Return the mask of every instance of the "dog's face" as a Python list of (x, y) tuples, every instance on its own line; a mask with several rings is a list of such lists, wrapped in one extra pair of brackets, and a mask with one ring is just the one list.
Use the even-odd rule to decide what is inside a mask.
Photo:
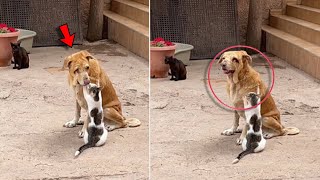
[(219, 60), (218, 62), (221, 66), (221, 68), (224, 73), (224, 74), (231, 75), (235, 73), (235, 72), (239, 72), (243, 67), (248, 65), (251, 64), (252, 60), (252, 58), (248, 55), (246, 51), (229, 51), (225, 52), (221, 55)]
[(80, 52), (73, 54), (67, 57), (66, 58), (64, 62), (64, 68), (66, 68), (66, 66), (69, 70), (69, 74), (71, 77), (72, 82), (71, 82), (74, 86), (78, 84), (82, 85), (83, 86), (88, 85), (90, 82), (89, 74), (90, 72), (90, 62), (89, 64), (90, 59), (94, 59), (93, 58), (87, 51), (80, 51)]
[(165, 64), (169, 64), (174, 62), (174, 60), (173, 56), (169, 56), (171, 57), (166, 56), (165, 59)]

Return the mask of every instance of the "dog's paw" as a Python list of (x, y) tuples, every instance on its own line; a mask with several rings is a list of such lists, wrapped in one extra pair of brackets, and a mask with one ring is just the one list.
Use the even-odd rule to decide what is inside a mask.
[(221, 135), (230, 136), (235, 134), (235, 131), (232, 129), (228, 129), (224, 130), (221, 134)]
[(70, 128), (72, 128), (76, 126), (76, 122), (74, 120), (70, 120), (72, 121), (69, 121), (63, 125), (63, 127)]
[(243, 140), (243, 138), (237, 138), (236, 143), (237, 145), (241, 145)]
[(106, 128), (109, 132), (114, 130), (115, 128), (116, 130), (116, 126), (114, 125), (107, 125)]
[(237, 128), (235, 131), (235, 133), (242, 133), (242, 129), (241, 128)]
[(84, 121), (80, 119), (76, 124), (79, 125), (83, 125), (84, 123)]
[(81, 129), (78, 133), (78, 137), (81, 138), (85, 137), (84, 136), (84, 131), (82, 130)]
[(274, 135), (271, 133), (264, 133), (263, 136), (265, 139), (269, 139), (273, 137)]

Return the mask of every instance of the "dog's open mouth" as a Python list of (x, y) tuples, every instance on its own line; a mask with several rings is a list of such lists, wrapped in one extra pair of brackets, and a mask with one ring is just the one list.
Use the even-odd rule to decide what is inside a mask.
[(86, 86), (86, 85), (90, 84), (90, 80), (84, 80), (84, 83), (82, 84), (78, 82), (80, 81), (77, 81), (78, 84), (82, 86)]
[(235, 72), (235, 70), (229, 70), (222, 68), (222, 69), (225, 75), (226, 74), (231, 74)]

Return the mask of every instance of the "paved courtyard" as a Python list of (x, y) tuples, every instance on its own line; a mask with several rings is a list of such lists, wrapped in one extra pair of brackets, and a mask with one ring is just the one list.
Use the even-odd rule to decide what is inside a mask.
[[(0, 179), (120, 179), (148, 179), (148, 138), (149, 98), (148, 61), (134, 55), (118, 45), (105, 41), (92, 44), (88, 44), (68, 49), (61, 47), (34, 48), (30, 56), (30, 68), (18, 71), (11, 68), (0, 68), (0, 143)], [(69, 129), (62, 127), (64, 123), (72, 119), (74, 114), (74, 95), (67, 82), (67, 71), (60, 71), (65, 57), (82, 49), (86, 49), (99, 59), (103, 68), (109, 76), (123, 105), (123, 113), (128, 117), (135, 117), (141, 120), (142, 124), (140, 127), (119, 129), (109, 133), (107, 143), (102, 147), (88, 149), (74, 160), (74, 153), (83, 144), (83, 140), (77, 137), (81, 126)], [(82, 117), (87, 116), (82, 111)]]
[[(294, 126), (300, 128), (300, 135), (277, 137), (268, 141), (264, 152), (245, 156), (238, 164), (233, 165), (232, 161), (243, 149), (235, 144), (238, 134), (231, 136), (223, 136), (219, 134), (224, 130), (231, 127), (234, 116), (232, 112), (223, 108), (213, 100), (207, 90), (206, 70), (210, 60), (192, 61), (192, 65), (188, 66), (187, 80), (175, 82), (169, 81), (169, 77), (164, 79), (152, 79), (150, 104), (151, 112), (150, 128), (151, 148), (151, 179), (279, 179), (320, 179), (320, 153), (319, 149), (320, 127), (320, 111), (319, 107), (320, 87), (319, 81), (312, 78), (303, 72), (291, 66), (278, 58), (268, 54), (275, 68), (275, 84), (272, 94), (281, 113), (282, 123), (286, 126)], [(212, 68), (211, 79), (215, 92), (227, 104), (227, 95), (225, 91), (226, 77), (219, 71), (216, 63)], [(260, 58), (254, 58), (254, 68), (261, 73), (263, 79), (268, 85), (270, 72)], [(241, 119), (242, 124), (245, 121)]]

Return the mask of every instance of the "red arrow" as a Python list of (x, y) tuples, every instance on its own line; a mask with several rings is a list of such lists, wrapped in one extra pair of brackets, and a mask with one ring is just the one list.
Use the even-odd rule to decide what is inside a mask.
[(60, 29), (64, 37), (65, 38), (60, 39), (60, 41), (64, 43), (70, 47), (72, 48), (73, 47), (74, 37), (75, 37), (75, 33), (71, 35), (69, 33), (69, 29), (67, 24), (66, 24), (59, 26)]

